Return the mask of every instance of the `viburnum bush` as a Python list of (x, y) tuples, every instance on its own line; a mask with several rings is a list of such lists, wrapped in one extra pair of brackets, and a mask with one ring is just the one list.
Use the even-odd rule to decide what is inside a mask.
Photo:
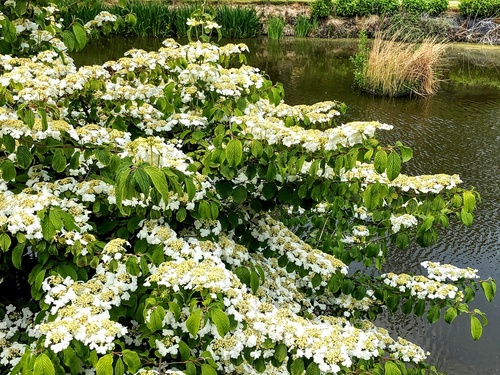
[[(380, 145), (374, 132), (392, 127), (378, 122), (341, 123), (337, 117), (345, 106), (336, 102), (291, 106), (284, 103), (282, 86), (271, 83), (261, 71), (244, 63), (245, 44), (218, 46), (197, 41), (184, 46), (168, 39), (158, 51), (130, 50), (123, 58), (96, 66), (75, 67), (62, 41), (85, 44), (79, 25), (68, 31), (56, 26), (57, 8), (42, 1), (7, 1), (1, 4), (0, 77), (0, 372), (16, 374), (206, 374), (415, 374), (438, 373), (424, 362), (427, 352), (402, 338), (392, 339), (386, 330), (371, 323), (382, 313), (400, 311), (438, 321), (442, 315), (449, 324), (460, 314), (470, 315), (472, 337), (478, 340), (487, 321), (482, 312), (469, 306), (477, 290), (483, 290), (488, 300), (494, 299), (495, 281), (479, 279), (475, 271), (429, 261), (422, 264), (428, 276), (380, 272), (388, 252), (409, 246), (414, 240), (423, 247), (437, 241), (438, 227), (447, 227), (451, 219), (471, 225), (477, 192), (461, 188), (458, 175), (407, 176), (401, 173), (402, 166), (413, 154), (404, 144)], [(206, 36), (214, 26), (209, 17), (190, 24)], [(113, 21), (110, 15), (104, 14), (83, 31)], [(354, 261), (358, 272), (348, 271)]]

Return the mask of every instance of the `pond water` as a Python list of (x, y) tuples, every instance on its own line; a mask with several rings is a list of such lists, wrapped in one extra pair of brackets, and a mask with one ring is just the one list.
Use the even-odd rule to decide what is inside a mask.
[[(421, 272), (420, 261), (431, 260), (478, 268), (482, 277), (492, 277), (500, 282), (500, 48), (478, 48), (455, 46), (449, 49), (444, 76), (438, 93), (431, 98), (397, 99), (380, 98), (362, 94), (353, 89), (353, 72), (348, 57), (357, 51), (356, 40), (286, 39), (278, 42), (265, 39), (243, 40), (250, 48), (248, 63), (265, 71), (274, 82), (282, 82), (285, 88), (285, 101), (290, 104), (308, 104), (324, 100), (338, 100), (348, 104), (348, 111), (342, 121), (365, 120), (376, 120), (394, 125), (392, 132), (378, 133), (381, 141), (391, 143), (401, 140), (414, 150), (414, 158), (404, 166), (406, 174), (459, 173), (465, 185), (475, 186), (482, 196), (482, 202), (476, 212), (474, 223), (470, 228), (454, 226), (443, 233), (437, 245), (423, 249), (415, 247), (393, 254), (388, 261), (387, 268), (399, 272)], [(379, 322), (394, 334), (407, 338), (431, 352), (429, 361), (451, 375), (500, 374), (500, 294), (492, 304), (479, 295), (473, 305), (486, 312), (490, 321), (478, 343), (473, 341), (469, 332), (468, 316), (459, 317), (451, 326), (443, 322), (431, 325), (419, 319), (396, 316), (386, 317)], [(91, 45), (84, 52), (74, 55), (77, 64), (93, 64), (120, 57), (125, 50), (131, 48), (156, 49), (162, 41), (137, 39), (111, 40)]]

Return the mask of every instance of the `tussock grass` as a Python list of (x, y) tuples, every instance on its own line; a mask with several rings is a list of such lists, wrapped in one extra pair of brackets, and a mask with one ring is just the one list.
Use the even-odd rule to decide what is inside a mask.
[(268, 28), (268, 38), (277, 40), (278, 39), (282, 39), (284, 34), (285, 23), (284, 19), (280, 17), (274, 16), (269, 19)]
[(445, 52), (447, 44), (438, 41), (434, 38), (426, 38), (420, 43), (408, 43), (401, 41), (395, 36), (385, 41), (379, 32), (375, 37), (371, 50), (366, 55), (366, 60), (357, 83), (364, 91), (392, 97), (410, 95), (418, 95), (425, 96), (434, 94), (438, 90), (440, 61)]

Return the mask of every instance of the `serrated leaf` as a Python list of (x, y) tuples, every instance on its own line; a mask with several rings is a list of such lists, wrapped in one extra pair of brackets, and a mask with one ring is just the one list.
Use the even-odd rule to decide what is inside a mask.
[(22, 257), (25, 246), (25, 244), (23, 243), (18, 243), (20, 244), (16, 245), (12, 251), (11, 257), (14, 267), (20, 270), (22, 269)]
[(311, 362), (308, 366), (306, 370), (306, 375), (320, 375), (321, 372), (320, 371), (319, 367), (315, 362)]
[(15, 178), (17, 174), (14, 164), (9, 160), (4, 160), (0, 166), (1, 176), (2, 179), (7, 182), (15, 179)]
[(451, 324), (458, 314), (457, 309), (454, 307), (449, 307), (446, 312), (444, 316), (444, 320), (449, 324)]
[(113, 355), (111, 354), (107, 354), (99, 359), (95, 367), (96, 371), (96, 375), (112, 375), (113, 373)]
[(120, 358), (118, 358), (115, 364), (114, 369), (114, 374), (112, 375), (124, 375), (125, 373), (125, 368), (123, 360)]
[(243, 154), (243, 149), (242, 144), (240, 140), (236, 138), (234, 138), (228, 142), (225, 152), (226, 154), (226, 159), (230, 166), (235, 167), (241, 162)]
[(217, 373), (215, 369), (211, 366), (208, 364), (203, 363), (201, 366), (202, 375), (217, 375)]
[(134, 171), (132, 177), (137, 184), (141, 192), (148, 196), (151, 185), (151, 181), (148, 174), (141, 168), (139, 168)]
[(87, 41), (87, 37), (86, 32), (84, 28), (81, 24), (77, 23), (73, 24), (72, 30), (75, 36), (76, 44), (77, 49), (81, 49), (86, 45)]
[(201, 319), (203, 314), (201, 309), (195, 309), (187, 319), (186, 322), (186, 327), (189, 333), (195, 338), (200, 328), (201, 323)]
[(282, 343), (280, 343), (275, 347), (275, 351), (274, 356), (279, 362), (282, 362), (287, 358), (288, 354), (288, 350), (286, 345)]
[(386, 173), (389, 180), (389, 181), (393, 181), (394, 179), (398, 177), (401, 171), (401, 159), (398, 153), (396, 152), (391, 152), (389, 156), (388, 155), (387, 165), (387, 169)]
[(16, 151), (18, 165), (22, 168), (25, 169), (29, 168), (32, 162), (33, 158), (33, 156), (29, 150), (26, 146), (19, 146)]
[(123, 361), (124, 361), (128, 368), (129, 373), (135, 374), (141, 367), (141, 362), (139, 356), (137, 352), (131, 350), (125, 349), (122, 353), (123, 357)]
[(189, 347), (185, 342), (181, 340), (178, 345), (179, 345), (179, 351), (181, 355), (181, 360), (186, 361), (188, 360), (191, 355), (191, 351)]
[(11, 239), (9, 235), (5, 233), (1, 233), (3, 234), (0, 234), (0, 250), (1, 248), (3, 252), (7, 252), (9, 249), (11, 245)]
[(196, 187), (192, 179), (188, 177), (189, 178), (186, 178), (184, 182), (185, 184), (186, 192), (188, 196), (188, 200), (191, 201), (194, 197), (197, 191)]
[(202, 219), (210, 219), (211, 217), (211, 208), (209, 202), (205, 201), (200, 201), (198, 211)]
[(303, 373), (305, 370), (304, 362), (302, 358), (299, 357), (293, 361), (290, 367), (290, 371), (291, 375), (303, 375)]
[(391, 362), (386, 362), (384, 366), (385, 374), (386, 375), (401, 375), (401, 372), (399, 368), (395, 363)]
[(256, 271), (252, 269), (250, 273), (250, 286), (253, 294), (255, 294), (257, 291), (260, 285), (260, 279), (259, 275)]
[(34, 364), (33, 373), (39, 375), (55, 375), (55, 369), (53, 364), (49, 357), (45, 354), (41, 353), (36, 359)]
[(483, 328), (481, 323), (478, 318), (474, 315), (471, 315), (470, 317), (471, 331), (472, 338), (475, 340), (477, 340), (482, 336), (482, 332)]
[(251, 148), (251, 154), (256, 158), (260, 158), (260, 157), (263, 153), (263, 147), (260, 141), (256, 140), (255, 139), (252, 143)]
[(427, 319), (431, 324), (435, 323), (439, 320), (440, 316), (440, 313), (441, 309), (439, 305), (435, 305), (431, 307), (427, 314)]
[(247, 191), (245, 187), (241, 186), (237, 186), (232, 192), (232, 196), (235, 203), (239, 204), (244, 202), (247, 198)]
[(163, 307), (161, 306), (157, 306), (152, 309), (152, 310), (149, 316), (149, 318), (147, 322), (147, 327), (153, 332), (155, 332), (163, 328), (163, 320), (165, 316), (165, 311)]
[(473, 193), (469, 191), (465, 191), (463, 194), (463, 209), (467, 212), (472, 213), (476, 205), (476, 199)]
[(492, 285), (487, 281), (482, 281), (481, 284), (481, 288), (482, 288), (486, 298), (489, 301), (487, 302), (492, 302), (494, 298), (494, 293), (495, 295)]
[(250, 281), (251, 275), (250, 270), (246, 267), (242, 266), (235, 269), (234, 272), (243, 284), (245, 284), (248, 286), (250, 286)]
[(212, 320), (215, 325), (220, 336), (224, 336), (229, 332), (230, 328), (230, 321), (226, 313), (223, 311), (219, 309), (215, 309), (211, 310), (211, 315), (210, 315)]
[(375, 154), (374, 163), (374, 167), (377, 172), (381, 174), (382, 173), (386, 170), (387, 166), (388, 160), (387, 154), (385, 150), (380, 150)]
[(155, 188), (161, 195), (164, 201), (164, 202), (168, 202), (169, 197), (168, 190), (168, 186), (165, 174), (158, 168), (151, 166), (145, 166), (144, 169), (149, 176)]

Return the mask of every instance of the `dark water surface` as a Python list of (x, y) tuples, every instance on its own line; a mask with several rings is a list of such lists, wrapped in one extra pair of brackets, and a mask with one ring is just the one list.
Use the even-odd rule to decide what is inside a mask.
[[(393, 254), (388, 261), (387, 268), (397, 272), (423, 272), (419, 265), (425, 259), (478, 268), (482, 277), (492, 277), (500, 282), (500, 48), (469, 51), (455, 46), (448, 53), (448, 69), (438, 93), (431, 98), (397, 99), (378, 98), (362, 94), (353, 89), (353, 73), (348, 57), (356, 52), (356, 41), (302, 39), (288, 39), (278, 42), (265, 39), (244, 40), (250, 48), (248, 63), (265, 71), (274, 82), (282, 82), (285, 88), (285, 101), (290, 104), (308, 104), (324, 100), (338, 100), (348, 104), (348, 111), (342, 120), (376, 120), (394, 125), (394, 130), (378, 134), (380, 141), (394, 144), (399, 139), (414, 150), (414, 159), (404, 165), (406, 174), (459, 173), (466, 186), (475, 186), (482, 196), (482, 203), (476, 211), (474, 223), (470, 228), (452, 227), (441, 236), (437, 245), (425, 249), (413, 248)], [(431, 352), (429, 361), (451, 375), (500, 374), (500, 296), (491, 304), (479, 295), (473, 306), (486, 312), (489, 321), (479, 342), (473, 342), (470, 334), (468, 316), (459, 317), (451, 326), (443, 322), (431, 325), (418, 318), (391, 316), (380, 322), (397, 335), (407, 338)], [(92, 64), (118, 58), (128, 48), (156, 49), (161, 45), (159, 40), (128, 39), (107, 41), (102, 44), (91, 45), (82, 53), (75, 56), (77, 64)]]

